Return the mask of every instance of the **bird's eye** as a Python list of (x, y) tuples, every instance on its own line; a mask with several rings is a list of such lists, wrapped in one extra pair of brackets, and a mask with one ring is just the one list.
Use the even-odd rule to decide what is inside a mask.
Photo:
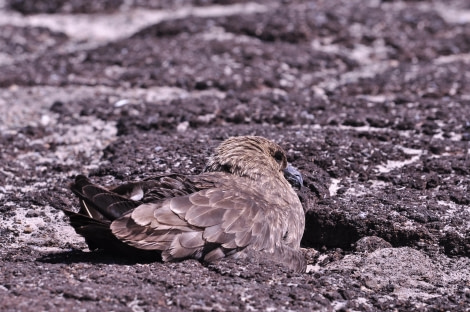
[(284, 157), (282, 152), (280, 151), (276, 151), (274, 155), (273, 156), (275, 160), (279, 163), (283, 162)]

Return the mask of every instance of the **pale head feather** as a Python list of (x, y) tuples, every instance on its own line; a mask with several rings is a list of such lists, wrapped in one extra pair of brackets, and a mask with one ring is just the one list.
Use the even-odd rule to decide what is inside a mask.
[(279, 145), (265, 138), (257, 136), (240, 136), (238, 137), (232, 137), (224, 141), (215, 149), (215, 153), (211, 156), (205, 169), (208, 172), (228, 172), (232, 174), (257, 180), (264, 176), (275, 176), (284, 179), (283, 172), (287, 165), (287, 160), (285, 152)]

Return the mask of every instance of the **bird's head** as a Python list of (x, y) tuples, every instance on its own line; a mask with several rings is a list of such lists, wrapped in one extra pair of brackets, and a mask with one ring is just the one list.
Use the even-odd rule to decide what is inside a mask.
[(257, 136), (239, 136), (237, 137), (232, 137), (224, 141), (215, 149), (215, 153), (211, 156), (205, 170), (211, 172), (228, 172), (233, 174), (250, 178), (256, 180), (264, 176), (284, 176), (287, 181), (294, 187), (300, 187), (303, 183), (301, 174), (295, 168), (288, 164), (285, 151), (277, 144), (265, 138)]

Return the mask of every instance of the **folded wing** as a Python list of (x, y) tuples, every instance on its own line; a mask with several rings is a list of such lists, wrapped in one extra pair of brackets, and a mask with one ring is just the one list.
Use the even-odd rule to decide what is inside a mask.
[(264, 250), (273, 249), (275, 241), (281, 241), (270, 228), (268, 224), (275, 224), (274, 220), (267, 220), (267, 218), (275, 218), (269, 212), (270, 207), (259, 198), (254, 199), (254, 195), (247, 192), (237, 191), (229, 189), (214, 188), (200, 191), (189, 195), (181, 196), (154, 203), (146, 203), (139, 206), (131, 212), (112, 222), (111, 227), (112, 232), (117, 238), (134, 247), (146, 250), (161, 250), (163, 261), (192, 257), (206, 261), (213, 261), (245, 248), (250, 245), (257, 250)]

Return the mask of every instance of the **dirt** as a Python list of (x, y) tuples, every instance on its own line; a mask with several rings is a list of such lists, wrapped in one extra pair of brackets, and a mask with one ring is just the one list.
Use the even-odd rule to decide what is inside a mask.
[[(464, 0), (436, 1), (257, 1), (103, 1), (93, 5), (84, 0), (34, 1), (0, 0), (0, 235), (0, 310), (5, 311), (168, 311), (236, 311), (241, 310), (284, 311), (469, 311), (470, 301), (470, 27), (470, 5)], [(95, 182), (113, 184), (166, 172), (199, 173), (215, 145), (231, 135), (262, 134), (285, 147), (290, 162), (303, 173), (305, 189), (299, 194), (306, 212), (306, 227), (302, 243), (309, 265), (307, 273), (297, 274), (266, 259), (252, 262), (230, 260), (208, 265), (191, 260), (175, 263), (153, 262), (89, 251), (58, 208), (78, 205), (67, 186), (76, 174), (88, 174)]]

